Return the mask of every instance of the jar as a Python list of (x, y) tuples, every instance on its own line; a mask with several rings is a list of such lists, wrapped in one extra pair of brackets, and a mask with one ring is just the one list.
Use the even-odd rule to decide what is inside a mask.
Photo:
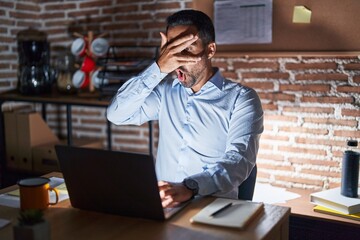
[(75, 66), (75, 59), (73, 55), (69, 52), (66, 52), (62, 54), (56, 59), (57, 81), (57, 88), (60, 93), (71, 94), (75, 93), (77, 89), (74, 86), (72, 82), (72, 77), (76, 69)]

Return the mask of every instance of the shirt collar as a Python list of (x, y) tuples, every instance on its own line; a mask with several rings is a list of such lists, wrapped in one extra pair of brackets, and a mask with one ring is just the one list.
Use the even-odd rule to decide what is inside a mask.
[[(214, 74), (209, 80), (209, 81), (205, 83), (205, 84), (201, 89), (200, 91), (207, 89), (213, 85), (217, 87), (221, 92), (223, 84), (224, 83), (224, 79), (220, 72), (218, 68), (214, 67), (213, 69), (215, 73)], [(175, 78), (172, 84), (172, 88), (173, 87), (178, 84), (180, 84), (180, 81), (177, 79), (179, 78)]]

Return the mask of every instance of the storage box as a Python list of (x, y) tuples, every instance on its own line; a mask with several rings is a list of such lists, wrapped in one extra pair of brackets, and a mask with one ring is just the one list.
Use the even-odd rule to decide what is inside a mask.
[(5, 127), (5, 134), (7, 167), (12, 168), (17, 170), (32, 171), (32, 147), (45, 144), (58, 142), (59, 140), (39, 114), (36, 112), (22, 111), (18, 111), (8, 112), (4, 113)]
[(16, 114), (13, 112), (4, 112), (4, 123), (5, 143), (6, 159), (7, 167), (10, 168), (15, 168), (18, 161), (19, 155), (18, 157), (17, 131), (16, 118)]
[[(66, 140), (55, 143), (47, 144), (32, 147), (33, 171), (40, 173), (47, 173), (55, 171), (60, 171), (58, 163), (58, 159), (55, 150), (55, 145), (58, 144), (66, 145), (67, 144)], [(102, 142), (98, 140), (86, 139), (73, 139), (73, 145), (76, 146), (92, 148), (103, 148)]]

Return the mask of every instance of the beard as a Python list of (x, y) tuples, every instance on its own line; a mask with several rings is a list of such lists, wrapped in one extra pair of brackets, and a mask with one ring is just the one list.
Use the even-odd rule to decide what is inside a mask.
[(194, 68), (189, 70), (182, 66), (180, 67), (176, 70), (177, 76), (181, 84), (186, 88), (190, 88), (194, 86), (201, 78), (202, 73), (207, 69), (203, 66), (205, 65), (197, 65), (199, 66), (194, 66)]

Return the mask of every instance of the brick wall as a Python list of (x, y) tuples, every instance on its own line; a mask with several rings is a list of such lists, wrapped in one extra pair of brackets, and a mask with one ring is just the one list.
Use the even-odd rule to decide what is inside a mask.
[[(349, 138), (360, 139), (359, 125), (360, 117), (360, 55), (353, 53), (316, 55), (296, 53), (283, 55), (275, 54), (258, 54), (250, 55), (218, 53), (213, 63), (220, 68), (226, 77), (256, 89), (261, 98), (265, 112), (265, 131), (261, 139), (261, 144), (258, 156), (258, 180), (282, 186), (318, 189), (336, 186), (340, 181), (340, 164), (345, 142)], [(86, 34), (90, 29), (96, 35), (107, 31), (107, 37), (112, 44), (159, 45), (159, 31), (163, 31), (165, 17), (180, 9), (191, 7), (191, 0), (176, 1), (162, 0), (116, 0), (80, 1), (14, 1), (0, 0), (0, 91), (5, 91), (16, 87), (17, 52), (16, 45), (16, 32), (30, 26), (48, 33), (48, 38), (51, 43), (52, 56), (69, 47), (73, 39), (72, 32)], [(73, 107), (73, 119), (74, 135), (80, 137), (89, 136), (106, 139), (105, 110)], [(113, 127), (113, 149), (142, 152), (148, 152), (148, 133), (147, 123), (139, 127), (133, 126)], [(60, 135), (66, 135), (65, 109), (61, 107), (49, 106), (48, 124)], [(154, 123), (156, 147), (157, 123)]]

